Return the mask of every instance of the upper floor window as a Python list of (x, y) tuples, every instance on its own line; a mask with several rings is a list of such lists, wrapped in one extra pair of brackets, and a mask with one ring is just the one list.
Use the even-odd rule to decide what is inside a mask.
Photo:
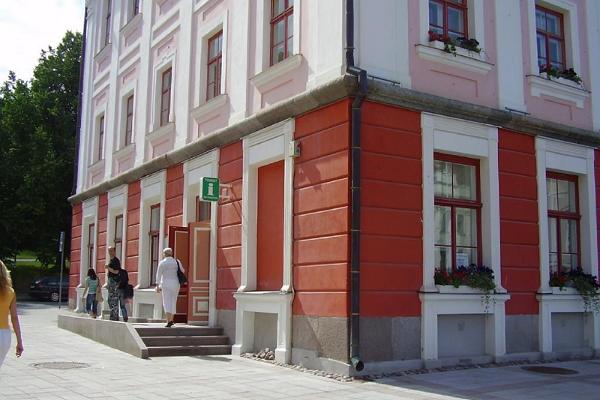
[(140, 0), (132, 0), (131, 18), (132, 18), (139, 14), (140, 10)]
[(126, 146), (133, 143), (133, 124), (134, 102), (134, 95), (132, 94), (127, 98), (126, 103), (126, 113), (125, 128), (124, 145)]
[(429, 30), (437, 34), (454, 39), (461, 37), (468, 38), (468, 19), (467, 0), (429, 0)]
[(568, 272), (573, 269), (577, 269), (580, 265), (579, 221), (580, 221), (577, 178), (576, 176), (553, 173), (548, 172), (546, 181), (547, 187), (548, 227), (549, 249), (549, 263), (551, 272)]
[(435, 231), (435, 259), (436, 267), (449, 271), (462, 266), (479, 265), (481, 260), (481, 208), (479, 182), (479, 164), (477, 160), (439, 154), (435, 154), (434, 169), (434, 182), (435, 204), (434, 209)]
[(207, 95), (206, 97), (207, 101), (221, 94), (221, 81), (222, 59), (223, 35), (222, 29), (208, 40), (207, 76)]
[(271, 0), (271, 52), (270, 65), (273, 65), (287, 58), (293, 54), (293, 0)]
[(159, 260), (159, 247), (160, 245), (159, 240), (160, 232), (159, 234), (160, 226), (160, 204), (156, 204), (150, 207), (150, 227), (149, 231), (150, 247), (150, 252), (149, 256), (150, 262), (150, 281), (151, 285), (156, 285), (156, 274), (158, 266)]
[(98, 139), (97, 152), (96, 156), (97, 160), (98, 161), (103, 159), (103, 151), (105, 132), (105, 119), (104, 115), (102, 115), (99, 120), (98, 133)]
[(110, 42), (111, 24), (111, 20), (112, 0), (107, 0), (107, 6), (105, 18), (104, 40), (104, 44), (105, 46), (109, 44)]
[(122, 244), (123, 246), (123, 216), (122, 214), (115, 217), (114, 245), (116, 254), (119, 259), (122, 260), (124, 255), (122, 251), (123, 249)]
[(566, 69), (565, 56), (565, 38), (563, 16), (562, 14), (545, 8), (540, 6), (536, 6), (536, 34), (538, 61), (539, 67), (552, 67), (562, 71)]
[(162, 73), (161, 82), (161, 88), (160, 111), (160, 126), (166, 125), (169, 121), (170, 106), (171, 96), (172, 72), (172, 68), (169, 68)]

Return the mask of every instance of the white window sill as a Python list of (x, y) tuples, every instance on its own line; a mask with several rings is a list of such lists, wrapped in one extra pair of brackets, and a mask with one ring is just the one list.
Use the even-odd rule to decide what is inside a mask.
[(583, 108), (586, 99), (590, 97), (590, 92), (586, 90), (579, 84), (563, 78), (555, 78), (547, 79), (547, 75), (545, 73), (540, 75), (528, 75), (527, 80), (532, 96), (541, 97), (542, 95), (568, 101), (575, 104), (577, 108)]
[(251, 80), (257, 89), (261, 92), (263, 92), (269, 88), (281, 78), (287, 75), (298, 68), (299, 68), (303, 61), (303, 56), (300, 54), (296, 54), (276, 64), (271, 66), (265, 70), (254, 76)]
[(95, 55), (94, 60), (98, 63), (100, 63), (103, 59), (111, 54), (112, 50), (112, 43), (108, 43)]
[(120, 160), (135, 151), (135, 144), (133, 143), (128, 144), (128, 145), (121, 148), (114, 152), (114, 155), (113, 155), (116, 160)]
[(142, 23), (143, 17), (142, 18), (142, 13), (140, 12), (124, 25), (121, 29), (121, 34), (124, 36), (128, 36), (139, 27)]
[(102, 170), (104, 170), (105, 164), (105, 159), (102, 159), (97, 161), (92, 164), (90, 164), (88, 168), (91, 173), (94, 174)]
[(486, 61), (483, 54), (474, 52), (458, 47), (456, 47), (456, 55), (444, 51), (444, 43), (440, 41), (434, 41), (427, 44), (419, 44), (415, 45), (418, 56), (423, 59), (440, 63), (453, 67), (481, 74), (486, 74), (493, 69), (494, 65)]
[(157, 128), (153, 131), (147, 134), (146, 138), (153, 141), (159, 138), (175, 131), (175, 123), (173, 122), (169, 122), (163, 126)]
[(222, 94), (213, 98), (201, 105), (193, 109), (190, 114), (197, 122), (202, 121), (204, 117), (225, 106), (228, 102), (228, 94)]

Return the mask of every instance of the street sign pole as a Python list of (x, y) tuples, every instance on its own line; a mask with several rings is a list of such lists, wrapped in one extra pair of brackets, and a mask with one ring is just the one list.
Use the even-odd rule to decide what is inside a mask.
[(61, 308), (62, 298), (62, 285), (63, 281), (62, 279), (63, 275), (64, 255), (64, 250), (65, 232), (61, 230), (60, 234), (59, 245), (59, 251), (61, 256), (60, 265), (60, 270), (59, 291), (58, 308), (60, 309)]

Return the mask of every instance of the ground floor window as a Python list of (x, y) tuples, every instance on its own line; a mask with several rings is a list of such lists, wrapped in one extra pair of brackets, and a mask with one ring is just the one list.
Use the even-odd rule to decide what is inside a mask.
[(150, 252), (149, 256), (150, 262), (150, 285), (156, 285), (156, 274), (158, 266), (159, 261), (160, 243), (160, 204), (156, 204), (150, 207), (150, 228), (149, 232), (150, 244)]

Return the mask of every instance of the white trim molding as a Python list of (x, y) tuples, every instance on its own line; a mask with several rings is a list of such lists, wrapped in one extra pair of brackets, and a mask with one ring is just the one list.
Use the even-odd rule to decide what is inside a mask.
[(417, 54), (424, 59), (436, 62), (453, 67), (463, 69), (467, 71), (482, 74), (486, 74), (494, 68), (494, 64), (487, 62), (483, 54), (456, 47), (456, 55), (444, 51), (444, 43), (438, 41), (434, 41), (427, 44), (417, 44), (416, 47)]
[(590, 97), (590, 92), (584, 89), (581, 85), (563, 78), (553, 79), (547, 79), (544, 73), (539, 75), (531, 75), (527, 76), (527, 82), (530, 88), (531, 96), (538, 97), (546, 96), (561, 99), (575, 104), (577, 108), (584, 108), (585, 100)]
[[(95, 264), (97, 259), (98, 215), (99, 197), (97, 196), (83, 202), (82, 206), (81, 243), (80, 248), (81, 252), (80, 259), (79, 283), (76, 288), (77, 298), (75, 312), (85, 312), (85, 301), (82, 296), (85, 290), (83, 286), (84, 281), (87, 274), (87, 266), (91, 265), (93, 269), (97, 269)], [(94, 248), (93, 259), (90, 265), (89, 255), (87, 249), (89, 241), (89, 226), (94, 223)]]
[[(500, 231), (498, 169), (498, 131), (497, 127), (431, 114), (423, 113), (421, 118), (423, 155), (423, 231), (428, 233), (423, 236), (423, 285), (420, 296), (422, 303), (421, 323), (422, 359), (426, 362), (436, 361), (438, 357), (437, 341), (438, 333), (437, 318), (439, 314), (486, 314), (486, 352), (496, 358), (505, 354), (505, 331), (504, 327), (505, 311), (504, 304), (509, 298), (501, 284)], [(495, 293), (489, 296), (490, 307), (485, 306), (482, 292), (474, 295), (468, 288), (441, 291), (434, 285), (435, 260), (434, 231), (435, 227), (434, 212), (434, 152), (439, 152), (478, 159), (480, 163), (480, 180), (482, 208), (481, 212), (482, 264), (489, 266), (493, 270), (496, 287)]]
[[(539, 337), (540, 351), (545, 354), (553, 353), (552, 332), (552, 313), (569, 312), (575, 313), (584, 312), (583, 301), (580, 295), (574, 295), (572, 291), (557, 291), (549, 286), (550, 271), (549, 260), (548, 217), (547, 200), (546, 171), (553, 171), (578, 176), (579, 204), (581, 216), (579, 233), (582, 265), (583, 271), (597, 276), (598, 254), (596, 208), (596, 192), (594, 162), (594, 149), (580, 145), (536, 136), (537, 187), (538, 197), (540, 279), (541, 284), (537, 298), (540, 302), (539, 319)], [(592, 326), (593, 346), (594, 350), (600, 350), (600, 313), (590, 313), (585, 317), (593, 320)]]
[[(220, 152), (216, 149), (209, 152), (184, 163), (183, 221), (186, 226), (195, 220), (194, 214), (196, 197), (200, 194), (200, 179), (203, 177), (217, 177)], [(216, 315), (216, 292), (217, 270), (217, 231), (218, 211), (217, 202), (211, 202), (210, 250), (209, 279), (209, 293), (208, 326), (215, 326), (217, 322)]]
[[(276, 351), (276, 360), (288, 363), (291, 358), (291, 303), (293, 296), (292, 282), (293, 204), (293, 159), (289, 151), (289, 144), (293, 138), (295, 126), (294, 120), (288, 119), (246, 137), (243, 141), (242, 225), (241, 285), (236, 296), (236, 343), (233, 351), (238, 353), (253, 347), (254, 314), (248, 311), (273, 313), (277, 310), (278, 319), (277, 326), (278, 347)], [(257, 271), (256, 248), (258, 180), (258, 168), (284, 159), (284, 204), (283, 227), (283, 282), (280, 290), (271, 292), (256, 292)]]
[(283, 77), (288, 77), (290, 73), (300, 67), (304, 59), (301, 54), (295, 54), (268, 68), (259, 73), (250, 79), (257, 89), (262, 93), (278, 85)]

